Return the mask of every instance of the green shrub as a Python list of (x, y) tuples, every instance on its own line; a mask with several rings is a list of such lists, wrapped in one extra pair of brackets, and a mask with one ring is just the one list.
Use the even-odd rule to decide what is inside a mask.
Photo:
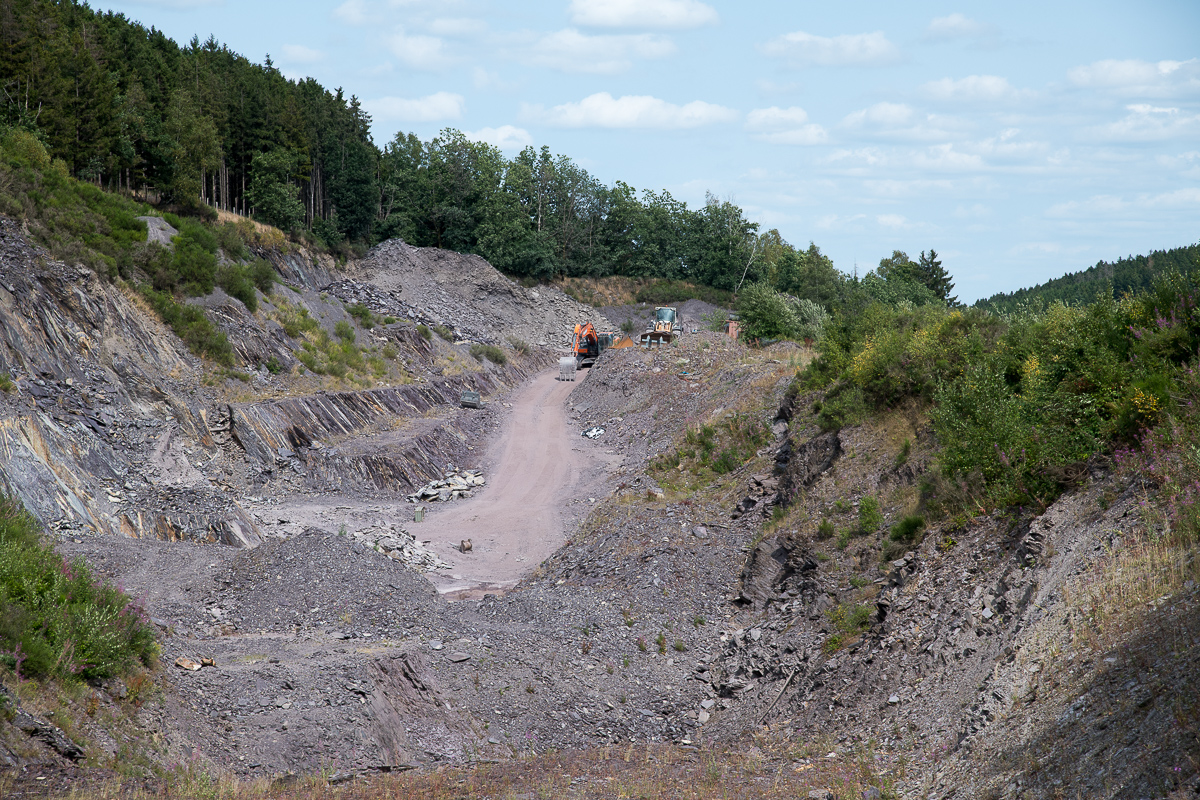
[(357, 303), (347, 309), (348, 313), (353, 317), (359, 321), (359, 323), (364, 329), (369, 330), (373, 328), (375, 324), (374, 317), (369, 309), (361, 303)]
[(334, 333), (336, 337), (347, 343), (351, 343), (355, 341), (356, 334), (352, 325), (348, 322), (344, 320), (339, 320), (334, 327)]
[(867, 495), (861, 499), (858, 512), (859, 520), (858, 526), (859, 532), (865, 535), (871, 534), (879, 530), (884, 521), (879, 501), (875, 497)]
[(15, 384), (11, 377), (7, 372), (0, 373), (0, 391), (6, 393), (10, 393), (15, 389)]
[(881, 561), (886, 562), (896, 559), (905, 552), (914, 548), (921, 542), (925, 528), (925, 519), (919, 515), (908, 515), (891, 528), (888, 539), (885, 543), (881, 554)]
[(243, 237), (238, 225), (233, 222), (226, 222), (216, 227), (214, 232), (220, 248), (229, 259), (236, 261), (244, 260), (248, 253)]
[(152, 666), (158, 654), (153, 628), (143, 609), (120, 590), (105, 581), (95, 579), (83, 560), (67, 561), (39, 539), (40, 525), (14, 500), (0, 496), (0, 661), (23, 678), (95, 679), (121, 674), (138, 665)]
[(627, 334), (632, 334), (636, 328), (636, 326), (632, 318), (628, 318), (620, 324), (620, 330)]
[(139, 289), (163, 321), (168, 325), (193, 353), (207, 357), (224, 366), (231, 366), (233, 362), (233, 351), (225, 334), (218, 331), (200, 308), (179, 303), (168, 293), (155, 290), (151, 287), (143, 285)]
[(418, 324), (417, 327), (418, 332), (425, 340), (430, 341), (432, 340), (432, 332), (429, 327), (423, 324)]
[(254, 313), (258, 305), (257, 294), (251, 271), (248, 267), (237, 264), (230, 264), (219, 268), (217, 275), (217, 284), (231, 296), (241, 301), (249, 312)]
[(513, 335), (509, 335), (506, 340), (516, 353), (523, 356), (527, 355), (530, 349), (530, 345), (520, 338)]
[(508, 360), (503, 350), (495, 345), (476, 343), (470, 346), (469, 351), (472, 356), (478, 361), (482, 361), (485, 357), (490, 361), (501, 366)]
[(264, 295), (271, 295), (276, 281), (276, 273), (274, 268), (268, 260), (260, 258), (254, 261), (250, 266), (250, 277), (254, 284)]
[(448, 327), (440, 325), (433, 325), (432, 327), (433, 331), (437, 333), (439, 337), (448, 342), (454, 342), (455, 338), (453, 330)]
[(849, 605), (845, 604), (841, 604), (825, 612), (835, 630), (824, 645), (825, 652), (832, 653), (838, 650), (870, 625), (871, 607), (864, 604)]
[(836, 527), (832, 520), (824, 517), (820, 523), (819, 522), (817, 533), (817, 539), (826, 540), (833, 538), (836, 532)]
[(790, 339), (795, 338), (800, 322), (795, 309), (786, 296), (776, 291), (765, 283), (755, 283), (744, 287), (737, 297), (737, 309), (741, 322), (741, 334), (747, 340), (770, 339)]

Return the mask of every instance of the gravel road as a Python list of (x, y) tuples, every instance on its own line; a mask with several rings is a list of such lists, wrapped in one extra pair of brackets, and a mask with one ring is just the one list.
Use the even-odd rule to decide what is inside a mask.
[[(576, 501), (597, 496), (597, 489), (621, 459), (582, 437), (568, 421), (565, 405), (577, 383), (555, 381), (556, 369), (544, 372), (513, 394), (510, 411), (490, 443), (483, 463), (488, 485), (474, 498), (448, 505), (434, 504), (427, 509), (425, 521), (409, 526), (415, 535), (452, 566), (450, 570), (429, 575), (441, 593), (458, 596), (509, 588), (562, 545), (574, 524)], [(459, 551), (463, 539), (470, 539), (473, 547), (467, 552)]]

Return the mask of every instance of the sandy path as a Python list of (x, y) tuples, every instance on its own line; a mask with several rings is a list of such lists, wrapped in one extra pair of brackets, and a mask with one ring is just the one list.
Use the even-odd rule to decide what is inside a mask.
[[(577, 383), (555, 381), (556, 368), (540, 374), (510, 397), (512, 409), (485, 456), (487, 484), (475, 497), (443, 507), (436, 504), (427, 507), (425, 522), (408, 524), (409, 530), (453, 567), (429, 576), (442, 593), (509, 588), (563, 543), (574, 522), (567, 501), (587, 500), (588, 491), (599, 485), (617, 459), (585, 439), (568, 424), (565, 401)], [(468, 537), (474, 546), (470, 552), (460, 553), (457, 547)]]

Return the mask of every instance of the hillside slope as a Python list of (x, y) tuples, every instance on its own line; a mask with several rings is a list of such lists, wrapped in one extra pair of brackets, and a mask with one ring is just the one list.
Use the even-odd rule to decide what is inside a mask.
[[(38, 791), (39, 774), (63, 789), (97, 773), (147, 780), (184, 761), (203, 774), (367, 776), (410, 769), (437, 776), (436, 768), (616, 746), (673, 746), (683, 759), (731, 746), (755, 761), (759, 779), (796, 791), (928, 797), (1180, 797), (1200, 786), (1199, 564), (1175, 562), (1142, 534), (1156, 488), (1136, 476), (1095, 466), (1048, 508), (961, 516), (891, 536), (915, 506), (938, 449), (918, 406), (897, 409), (824, 433), (813, 408), (820, 396), (797, 393), (791, 380), (813, 354), (787, 342), (756, 350), (712, 332), (689, 333), (661, 351), (611, 350), (572, 390), (564, 410), (574, 429), (604, 428), (594, 442), (570, 431), (571, 444), (614, 466), (593, 476), (588, 495), (563, 498), (580, 525), (514, 589), (447, 603), (421, 573), (438, 567), (404, 496), (450, 464), (476, 467), (517, 386), (550, 363), (572, 316), (587, 309), (507, 283), (479, 261), (389, 245), (339, 275), (294, 252), (271, 257), (295, 288), (277, 288), (253, 314), (218, 293), (203, 302), (239, 353), (235, 370), (216, 369), (190, 355), (135, 298), (30, 247), (17, 223), (3, 221), (5, 329), (0, 368), (15, 379), (4, 403), (0, 480), (48, 525), (63, 555), (82, 557), (144, 599), (161, 632), (162, 666), (150, 675), (31, 698), (6, 678), (38, 723), (29, 730), (0, 720), (0, 754), (11, 794)], [(471, 355), (470, 343), (422, 335), (418, 320), (452, 325), (463, 337), (502, 342), (509, 328), (529, 335), (532, 349), (503, 348), (504, 364)], [(45, 742), (57, 726), (80, 744), (84, 767)], [(480, 411), (458, 407), (459, 391), (478, 388), (492, 401)], [(355, 301), (397, 321), (364, 327)], [(216, 663), (195, 672), (174, 667), (177, 658)], [(330, 371), (357, 355), (363, 367)]]

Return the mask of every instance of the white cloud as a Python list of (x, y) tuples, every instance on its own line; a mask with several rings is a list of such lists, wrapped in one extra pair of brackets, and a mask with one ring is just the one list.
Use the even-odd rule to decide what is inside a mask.
[(838, 171), (854, 175), (862, 175), (869, 174), (873, 168), (887, 165), (888, 161), (886, 154), (878, 148), (872, 147), (853, 149), (838, 149), (817, 163), (838, 167)]
[(530, 44), (513, 51), (516, 58), (528, 64), (547, 67), (562, 71), (601, 74), (611, 74), (625, 71), (633, 67), (633, 59), (648, 59), (661, 58), (674, 54), (676, 50), (674, 43), (666, 37), (649, 34), (625, 35), (590, 35), (568, 28), (542, 36)]
[(1121, 141), (1157, 141), (1182, 137), (1200, 137), (1200, 115), (1182, 112), (1178, 107), (1160, 107), (1147, 104), (1134, 104), (1126, 106), (1128, 114), (1120, 120), (1092, 129), (1091, 135), (1103, 139)]
[(1175, 156), (1163, 154), (1157, 157), (1156, 161), (1161, 165), (1169, 169), (1177, 171), (1180, 176), (1193, 179), (1200, 179), (1200, 151), (1188, 151)]
[(868, 215), (860, 213), (847, 216), (842, 216), (834, 213), (822, 216), (816, 220), (817, 227), (827, 230), (838, 230), (857, 229), (862, 227), (854, 224), (866, 219)]
[(929, 147), (925, 152), (917, 154), (912, 160), (913, 165), (919, 168), (946, 171), (967, 171), (983, 169), (985, 165), (983, 159), (977, 154), (961, 152), (955, 149), (955, 145), (947, 143)]
[(431, 21), (427, 27), (429, 32), (439, 36), (462, 37), (478, 36), (485, 33), (488, 29), (487, 23), (483, 20), (472, 18), (438, 18)]
[(863, 185), (874, 195), (881, 198), (910, 199), (920, 195), (943, 195), (954, 188), (952, 181), (945, 179), (922, 179), (908, 180), (886, 179), (877, 180), (869, 179), (863, 181)]
[(368, 20), (368, 14), (366, 6), (363, 0), (348, 0), (333, 10), (333, 15), (337, 18), (350, 25), (364, 25)]
[(868, 125), (883, 127), (896, 127), (908, 124), (915, 118), (915, 111), (907, 105), (887, 102), (880, 102), (868, 108), (846, 115), (844, 122), (848, 125), (857, 127)]
[(525, 106), (522, 114), (548, 124), (564, 127), (635, 128), (671, 129), (691, 128), (731, 121), (737, 118), (737, 111), (701, 101), (678, 105), (650, 96), (623, 96), (616, 99), (606, 91), (592, 95), (578, 102), (562, 104), (546, 110), (539, 106)]
[(421, 98), (385, 97), (363, 103), (374, 118), (383, 118), (415, 122), (427, 122), (457, 119), (462, 116), (465, 106), (465, 98), (460, 95), (442, 91)]
[(819, 124), (809, 124), (793, 129), (762, 134), (758, 138), (766, 142), (773, 144), (807, 146), (825, 144), (829, 139), (828, 132)]
[(771, 40), (762, 47), (767, 55), (784, 58), (795, 63), (825, 66), (872, 66), (889, 64), (900, 60), (900, 51), (881, 32), (823, 37), (800, 31), (796, 31)]
[(692, 28), (714, 23), (719, 19), (715, 8), (695, 0), (572, 0), (570, 7), (571, 19), (575, 24), (598, 27), (647, 28), (672, 29)]
[(978, 203), (968, 206), (958, 205), (952, 213), (954, 217), (962, 219), (981, 219), (990, 216), (992, 212), (990, 208)]
[(848, 114), (841, 123), (844, 128), (867, 135), (896, 139), (927, 140), (947, 139), (963, 132), (969, 124), (957, 118), (933, 114), (922, 114), (906, 104), (887, 102), (881, 102), (864, 109)]
[(1190, 187), (1156, 194), (1141, 194), (1131, 199), (1108, 194), (1096, 195), (1081, 201), (1072, 201), (1056, 204), (1047, 210), (1047, 216), (1059, 218), (1075, 218), (1088, 219), (1099, 216), (1118, 217), (1124, 218), (1133, 213), (1141, 211), (1156, 211), (1164, 209), (1200, 209), (1200, 187)]
[(504, 151), (518, 151), (532, 144), (533, 140), (529, 132), (524, 129), (509, 125), (504, 125), (497, 128), (486, 127), (474, 132), (464, 132), (465, 136), (469, 139), (490, 144)]
[(893, 230), (901, 230), (914, 227), (903, 215), (897, 214), (882, 214), (876, 216), (876, 221), (881, 226)]
[(408, 35), (403, 28), (397, 28), (387, 41), (389, 49), (396, 57), (412, 68), (426, 70), (436, 70), (448, 65), (451, 60), (444, 48), (444, 42), (441, 38), (421, 35)]
[(961, 102), (979, 102), (1014, 101), (1032, 96), (1031, 92), (1018, 90), (1002, 77), (987, 75), (974, 75), (956, 80), (947, 78), (927, 83), (921, 88), (925, 94), (937, 100)]
[(783, 108), (772, 107), (761, 109), (754, 109), (748, 114), (745, 126), (747, 130), (757, 132), (760, 140), (774, 144), (797, 145), (813, 145), (822, 144), (828, 141), (828, 133), (822, 126), (811, 123), (807, 124), (808, 115), (802, 108), (796, 107)]
[(1071, 82), (1081, 87), (1107, 89), (1123, 94), (1135, 94), (1147, 96), (1166, 96), (1200, 91), (1200, 59), (1195, 58), (1185, 61), (1166, 60), (1155, 62), (1136, 60), (1104, 60), (1071, 69), (1067, 75)]
[(281, 47), (282, 56), (285, 62), (297, 64), (310, 64), (322, 60), (325, 54), (320, 51), (306, 47), (302, 45), (290, 44), (286, 44)]
[(928, 38), (937, 39), (974, 38), (990, 33), (992, 27), (971, 19), (960, 13), (954, 13), (947, 16), (934, 18), (927, 27), (926, 34)]
[(804, 109), (797, 107), (782, 108), (774, 107), (752, 110), (747, 116), (746, 126), (747, 130), (772, 130), (797, 127), (807, 122), (808, 116)]

